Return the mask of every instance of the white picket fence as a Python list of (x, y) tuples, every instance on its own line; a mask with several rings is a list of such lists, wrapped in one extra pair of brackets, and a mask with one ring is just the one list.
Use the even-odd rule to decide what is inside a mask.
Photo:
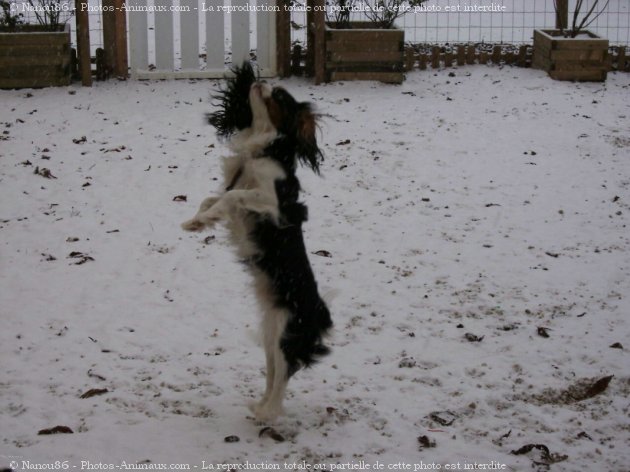
[(132, 0), (128, 2), (129, 62), (132, 79), (206, 78), (222, 78), (230, 64), (239, 64), (244, 60), (252, 59), (250, 53), (254, 51), (260, 75), (264, 77), (274, 76), (276, 71), (275, 22), (275, 13), (269, 11), (275, 4), (275, 0), (178, 0)]

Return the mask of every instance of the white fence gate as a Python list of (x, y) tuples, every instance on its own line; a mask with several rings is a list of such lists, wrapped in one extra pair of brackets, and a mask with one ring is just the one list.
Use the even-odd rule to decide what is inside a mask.
[(223, 77), (230, 62), (236, 65), (251, 58), (250, 51), (254, 50), (260, 75), (266, 78), (275, 75), (276, 68), (275, 25), (275, 0), (131, 0), (126, 4), (129, 27), (129, 60), (132, 79), (215, 78)]

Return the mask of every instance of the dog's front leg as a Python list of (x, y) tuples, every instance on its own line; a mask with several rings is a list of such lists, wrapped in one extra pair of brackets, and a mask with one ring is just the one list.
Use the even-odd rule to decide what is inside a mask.
[(215, 196), (211, 197), (209, 197), (203, 200), (200, 205), (198, 212), (202, 212), (207, 210), (210, 208), (219, 201), (221, 197)]
[(232, 214), (240, 210), (248, 211), (260, 214), (265, 214), (269, 216), (275, 221), (279, 219), (278, 201), (275, 193), (275, 189), (267, 190), (259, 188), (253, 189), (238, 189), (227, 192), (215, 206), (208, 211), (212, 213), (216, 212), (222, 214), (221, 217), (228, 218)]
[(277, 198), (274, 191), (265, 191), (259, 188), (256, 189), (239, 189), (228, 191), (219, 198), (211, 197), (203, 201), (200, 209), (194, 218), (182, 224), (182, 228), (188, 231), (199, 231), (205, 228), (211, 228), (220, 220), (225, 220), (230, 218), (241, 210), (249, 211), (260, 214), (265, 214), (269, 216), (276, 222), (278, 221), (279, 213), (277, 205)]
[(236, 193), (243, 192), (239, 190), (235, 190), (227, 192), (218, 198), (214, 197), (210, 197), (204, 200), (200, 206), (199, 210), (193, 219), (189, 220), (182, 224), (182, 228), (189, 231), (199, 231), (205, 228), (211, 229), (218, 221), (229, 219), (238, 209), (240, 201)]
[(209, 197), (203, 200), (197, 213), (193, 218), (181, 224), (181, 226), (184, 230), (189, 231), (201, 231), (206, 227), (210, 227), (215, 223), (208, 224), (201, 216), (213, 207), (222, 197)]

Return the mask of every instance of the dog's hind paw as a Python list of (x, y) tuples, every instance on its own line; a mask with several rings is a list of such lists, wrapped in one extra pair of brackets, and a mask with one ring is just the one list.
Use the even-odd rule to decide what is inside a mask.
[(181, 224), (181, 228), (186, 231), (197, 232), (198, 232), (204, 229), (205, 225), (204, 223), (195, 218), (192, 219), (187, 221)]
[(282, 415), (285, 412), (281, 406), (276, 408), (269, 407), (267, 403), (259, 402), (253, 402), (247, 406), (254, 415), (257, 422), (264, 423), (269, 423), (274, 421), (277, 417)]

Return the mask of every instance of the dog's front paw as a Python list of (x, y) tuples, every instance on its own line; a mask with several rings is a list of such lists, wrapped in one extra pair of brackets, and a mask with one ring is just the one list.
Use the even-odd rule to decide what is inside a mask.
[(194, 217), (193, 219), (187, 221), (181, 224), (181, 228), (186, 231), (197, 232), (201, 231), (205, 228), (205, 224)]

